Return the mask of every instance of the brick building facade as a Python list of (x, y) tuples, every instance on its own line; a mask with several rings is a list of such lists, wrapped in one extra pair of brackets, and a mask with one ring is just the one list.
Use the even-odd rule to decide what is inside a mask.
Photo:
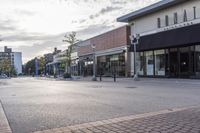
[[(115, 72), (117, 76), (122, 76), (122, 77), (131, 75), (130, 69), (130, 65), (128, 62), (130, 56), (127, 50), (127, 49), (129, 42), (130, 29), (129, 26), (124, 26), (119, 28), (105, 33), (94, 37), (84, 41), (82, 41), (76, 44), (77, 46), (78, 44), (78, 49), (79, 65), (76, 66), (79, 66), (79, 74), (85, 76), (91, 76), (93, 71), (93, 55), (94, 51), (95, 53), (96, 63), (95, 61), (97, 71), (97, 75), (103, 74), (105, 76), (112, 76)], [(94, 49), (90, 46), (94, 45), (96, 49)]]

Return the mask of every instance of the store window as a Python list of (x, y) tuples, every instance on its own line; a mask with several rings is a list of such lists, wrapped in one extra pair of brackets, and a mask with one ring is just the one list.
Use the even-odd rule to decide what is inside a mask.
[(144, 54), (144, 75), (149, 76), (153, 76), (154, 74), (154, 66), (153, 55), (153, 51), (145, 51)]
[(169, 26), (169, 16), (167, 14), (165, 17), (165, 25), (168, 26)]
[(138, 66), (138, 70), (137, 70), (139, 75), (143, 76), (144, 74), (144, 53), (142, 52), (140, 52), (138, 58), (137, 57), (138, 61), (137, 59)]
[(174, 24), (177, 24), (178, 22), (178, 14), (176, 13), (174, 13)]
[(196, 74), (199, 75), (200, 75), (200, 45), (196, 45), (195, 47), (196, 55)]
[(98, 75), (101, 74), (105, 76), (113, 76), (114, 72), (115, 74), (116, 72), (117, 76), (125, 76), (125, 55), (124, 53), (120, 53), (120, 54), (111, 55), (103, 56), (97, 58), (97, 73)]
[(157, 27), (160, 28), (161, 28), (161, 19), (159, 18), (157, 18)]
[(194, 5), (193, 9), (194, 15), (194, 19), (196, 19), (197, 18), (196, 13), (196, 7)]
[(188, 11), (184, 10), (184, 17), (183, 22), (187, 22), (188, 18), (187, 20), (187, 12)]
[(154, 50), (155, 62), (155, 75), (158, 76), (165, 76), (165, 51), (163, 50), (156, 50), (155, 52)]
[(119, 62), (118, 75), (121, 76), (125, 76), (125, 71), (126, 67), (125, 60), (125, 53), (121, 53), (120, 55), (119, 53)]

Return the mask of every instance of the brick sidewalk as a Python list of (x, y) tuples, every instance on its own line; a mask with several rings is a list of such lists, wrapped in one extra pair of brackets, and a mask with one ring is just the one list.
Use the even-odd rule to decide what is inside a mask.
[(1, 101), (0, 102), (0, 133), (12, 133), (11, 129), (9, 125), (6, 117), (2, 106)]
[(188, 109), (183, 109), (165, 110), (157, 112), (143, 114), (124, 117), (106, 120), (103, 121), (93, 122), (77, 125), (59, 128), (49, 130), (34, 132), (37, 133), (200, 133), (200, 108), (192, 108)]

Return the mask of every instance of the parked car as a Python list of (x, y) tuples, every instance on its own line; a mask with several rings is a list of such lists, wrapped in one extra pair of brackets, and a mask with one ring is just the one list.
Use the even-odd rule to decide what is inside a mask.
[(9, 77), (5, 74), (1, 74), (0, 77), (0, 79), (5, 79)]

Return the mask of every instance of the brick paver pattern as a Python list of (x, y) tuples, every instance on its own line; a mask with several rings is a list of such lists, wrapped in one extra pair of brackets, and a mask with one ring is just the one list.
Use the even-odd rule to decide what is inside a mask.
[(189, 108), (191, 109), (187, 109), (172, 111), (163, 111), (155, 113), (149, 113), (141, 115), (136, 116), (132, 116), (119, 118), (102, 121), (94, 122), (72, 126), (71, 126), (60, 128), (49, 130), (35, 132), (38, 133), (200, 133), (200, 108)]

